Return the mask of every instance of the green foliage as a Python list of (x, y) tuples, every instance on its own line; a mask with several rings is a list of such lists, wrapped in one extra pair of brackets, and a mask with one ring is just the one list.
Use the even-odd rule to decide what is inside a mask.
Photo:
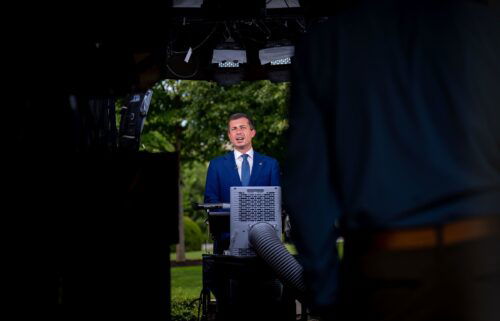
[(191, 162), (181, 166), (182, 176), (182, 182), (183, 204), (184, 214), (189, 216), (198, 223), (203, 232), (206, 232), (206, 224), (203, 223), (206, 218), (206, 212), (199, 210), (194, 210), (192, 206), (192, 202), (202, 203), (203, 201), (206, 174), (209, 163)]
[(284, 243), (284, 245), (289, 252), (293, 255), (296, 255), (297, 253), (297, 251), (294, 244), (292, 243)]
[(198, 321), (198, 308), (199, 300), (191, 298), (180, 298), (172, 298), (171, 303), (171, 321)]
[(190, 217), (184, 216), (185, 243), (186, 251), (200, 251), (203, 240), (203, 236), (202, 232), (200, 228)]
[(202, 286), (202, 269), (201, 264), (197, 266), (181, 267), (175, 267), (171, 269), (171, 281), (172, 279), (171, 290), (172, 320), (186, 321), (197, 320), (198, 308), (198, 301), (194, 301), (199, 297)]
[[(284, 154), (283, 145), (284, 139), (283, 134), (288, 125), (287, 116), (287, 104), (289, 85), (284, 83), (274, 84), (268, 81), (245, 82), (229, 87), (222, 87), (213, 82), (167, 80), (159, 83), (153, 87), (154, 94), (142, 137), (142, 149), (156, 151), (181, 150), (181, 162), (189, 162), (196, 161), (204, 163), (226, 151), (228, 145), (226, 120), (232, 113), (243, 112), (249, 114), (253, 119), (258, 133), (254, 139), (255, 149), (271, 156), (282, 159)], [(163, 141), (159, 139), (158, 134), (164, 137)]]

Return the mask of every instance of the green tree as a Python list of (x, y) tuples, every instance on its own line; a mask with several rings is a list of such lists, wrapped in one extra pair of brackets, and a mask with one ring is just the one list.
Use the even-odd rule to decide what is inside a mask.
[(245, 82), (229, 87), (222, 87), (213, 82), (166, 80), (155, 85), (153, 98), (142, 138), (142, 148), (151, 151), (174, 151), (177, 139), (182, 142), (181, 153), (181, 162), (187, 162), (198, 161), (205, 162), (227, 151), (227, 127), (226, 120), (232, 113), (241, 112), (249, 114), (253, 119), (256, 126), (257, 135), (254, 140), (255, 149), (282, 161), (284, 153), (284, 139), (283, 134), (288, 125), (287, 112), (289, 85), (285, 83), (275, 84), (268, 81)]
[(184, 214), (192, 218), (199, 225), (203, 232), (206, 232), (206, 226), (204, 222), (206, 218), (206, 214), (202, 211), (192, 209), (192, 202), (202, 203), (205, 185), (205, 180), (208, 163), (192, 162), (182, 164), (181, 172), (182, 170), (183, 180), (182, 189), (184, 204)]
[(201, 250), (201, 246), (203, 242), (203, 234), (201, 230), (197, 224), (190, 218), (186, 216), (184, 218), (184, 223), (186, 238), (186, 250), (189, 251), (199, 251)]

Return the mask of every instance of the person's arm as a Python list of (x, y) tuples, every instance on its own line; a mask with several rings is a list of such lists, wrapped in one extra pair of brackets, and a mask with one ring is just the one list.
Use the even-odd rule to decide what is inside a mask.
[(314, 307), (320, 310), (332, 308), (338, 293), (338, 272), (339, 262), (336, 243), (339, 234), (335, 224), (340, 215), (340, 207), (332, 184), (333, 170), (332, 149), (333, 131), (331, 119), (323, 111), (334, 106), (322, 106), (323, 101), (317, 96), (318, 88), (323, 86), (321, 75), (314, 73), (320, 68), (324, 68), (323, 61), (317, 61), (315, 57), (308, 57), (312, 53), (317, 54), (319, 49), (303, 45), (296, 52), (296, 60), (293, 67), (292, 89), (289, 133), (288, 131), (287, 161), (284, 172), (283, 183), (284, 200), (290, 215), (293, 239), (303, 264), (307, 288)]
[(273, 161), (271, 172), (271, 182), (270, 186), (281, 186), (280, 177), (280, 170), (278, 161), (274, 160)]
[(220, 184), (218, 175), (213, 162), (210, 162), (207, 173), (205, 188), (204, 199), (204, 203), (221, 203), (221, 198), (219, 194), (220, 189), (218, 184)]

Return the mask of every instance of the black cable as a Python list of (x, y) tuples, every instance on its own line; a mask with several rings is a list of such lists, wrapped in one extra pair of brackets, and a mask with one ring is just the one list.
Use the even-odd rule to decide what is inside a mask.
[(188, 305), (191, 306), (197, 301), (201, 300), (201, 294), (200, 297), (195, 299), (191, 301)]
[[(217, 28), (218, 24), (215, 24), (211, 31), (200, 43), (196, 45), (191, 47), (192, 51), (194, 51), (200, 48), (213, 34)], [(178, 54), (183, 54), (188, 52), (188, 50), (184, 51), (179, 51), (171, 50), (173, 53)], [(172, 43), (169, 44), (172, 45)]]
[(200, 316), (200, 309), (202, 304), (203, 296), (203, 288), (200, 293), (200, 295), (198, 299), (196, 300), (199, 300), (198, 307), (197, 320), (200, 321), (201, 321)]
[(169, 71), (175, 76), (182, 79), (188, 79), (195, 76), (198, 73), (199, 69), (199, 62), (200, 61), (196, 60), (197, 62), (195, 71), (192, 74), (188, 75), (181, 75), (174, 71), (171, 66), (170, 67), (168, 63), (167, 62), (166, 66)]

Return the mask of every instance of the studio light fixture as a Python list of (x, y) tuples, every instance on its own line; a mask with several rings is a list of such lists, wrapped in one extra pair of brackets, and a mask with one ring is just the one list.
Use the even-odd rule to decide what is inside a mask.
[(259, 58), (262, 65), (270, 64), (273, 65), (282, 65), (291, 64), (291, 59), (294, 55), (295, 47), (289, 42), (283, 41), (278, 42), (271, 42), (267, 43), (265, 48), (259, 50)]
[(230, 37), (222, 43), (216, 46), (216, 47), (213, 51), (212, 64), (216, 64), (220, 68), (238, 68), (242, 64), (247, 63), (246, 51)]
[(269, 63), (272, 65), (287, 65), (291, 64), (291, 58), (289, 57), (281, 59), (273, 60)]
[(266, 68), (269, 80), (273, 82), (283, 82), (290, 81), (290, 66), (292, 62), (292, 57), (294, 56), (295, 48), (290, 41), (282, 40), (278, 41), (268, 42), (265, 48), (259, 50), (259, 58), (262, 65)]
[(266, 9), (274, 9), (293, 8), (299, 8), (300, 6), (300, 1), (298, 0), (269, 0), (267, 1), (266, 2)]
[(173, 2), (172, 6), (175, 8), (201, 8), (202, 4), (203, 4), (203, 0), (173, 0)]
[(213, 50), (212, 64), (215, 65), (214, 78), (218, 84), (225, 85), (231, 85), (240, 82), (243, 78), (243, 71), (242, 64), (247, 64), (247, 57), (246, 52), (233, 38), (229, 36)]

